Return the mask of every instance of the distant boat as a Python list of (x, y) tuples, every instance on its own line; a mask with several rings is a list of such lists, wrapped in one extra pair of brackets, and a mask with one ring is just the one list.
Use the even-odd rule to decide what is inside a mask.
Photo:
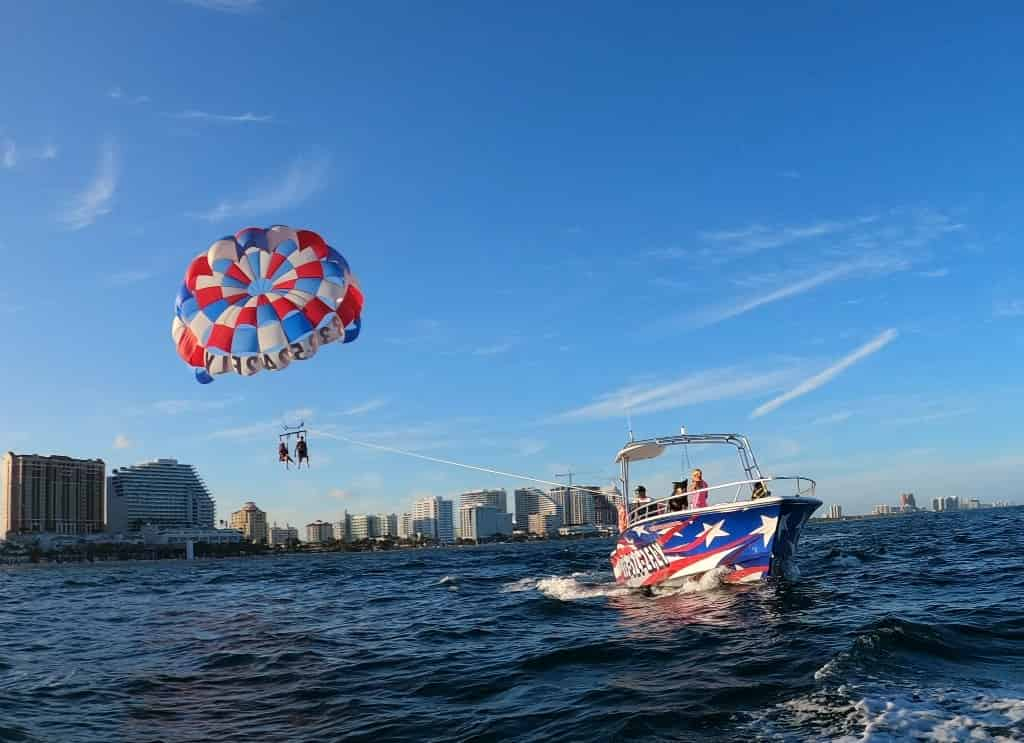
[[(736, 434), (683, 434), (628, 442), (615, 459), (621, 466), (625, 503), (619, 507), (620, 537), (610, 560), (617, 582), (632, 587), (652, 586), (695, 578), (718, 569), (726, 582), (746, 583), (791, 574), (801, 529), (822, 502), (814, 497), (816, 482), (806, 477), (763, 477), (746, 436)], [(658, 457), (668, 448), (689, 444), (734, 446), (747, 479), (706, 488), (710, 505), (700, 508), (685, 508), (678, 497), (671, 495), (642, 504), (629, 502), (629, 464)], [(791, 494), (782, 495), (771, 491), (792, 488)]]

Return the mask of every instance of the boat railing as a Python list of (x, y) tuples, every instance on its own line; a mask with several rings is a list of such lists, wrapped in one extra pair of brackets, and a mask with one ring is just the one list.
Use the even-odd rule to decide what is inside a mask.
[[(669, 502), (684, 497), (688, 498), (699, 493), (707, 493), (710, 506), (711, 494), (715, 491), (721, 491), (731, 488), (737, 488), (731, 502), (738, 502), (742, 500), (753, 500), (780, 494), (771, 492), (768, 483), (787, 481), (794, 483), (794, 491), (792, 495), (799, 497), (813, 497), (815, 493), (816, 483), (813, 479), (800, 476), (774, 476), (730, 482), (678, 495), (671, 494), (667, 496), (651, 500), (644, 504), (632, 504), (629, 522), (632, 523), (653, 516), (673, 512)], [(754, 498), (755, 487), (759, 482), (763, 487), (763, 494)], [(694, 510), (691, 506), (678, 512), (683, 513)], [(748, 497), (741, 498), (745, 490)]]

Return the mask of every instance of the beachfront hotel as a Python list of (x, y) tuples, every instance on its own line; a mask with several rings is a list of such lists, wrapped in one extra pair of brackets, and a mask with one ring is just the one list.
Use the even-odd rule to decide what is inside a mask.
[(143, 524), (161, 527), (215, 527), (215, 501), (194, 466), (180, 463), (174, 459), (159, 459), (151, 462), (115, 469), (107, 481), (107, 522), (109, 531), (120, 532), (138, 528)]
[(326, 544), (331, 542), (336, 538), (331, 524), (320, 520), (315, 521), (306, 525), (306, 541), (310, 543)]
[(464, 540), (472, 540), (476, 542), (497, 536), (507, 536), (512, 534), (512, 515), (488, 505), (471, 505), (463, 505), (459, 510), (459, 537)]
[(231, 514), (230, 525), (232, 529), (239, 530), (243, 536), (254, 544), (267, 544), (269, 537), (266, 513), (255, 506), (254, 502), (246, 502), (241, 509)]
[(9, 451), (3, 459), (3, 490), (0, 499), (0, 539), (9, 535), (40, 532), (67, 535), (85, 535), (104, 531), (104, 489), (105, 463), (100, 459), (76, 459), (64, 456), (20, 455)]
[(454, 543), (455, 531), (452, 501), (433, 496), (416, 500), (413, 504), (412, 519), (412, 529), (414, 534), (419, 534), (445, 544)]
[(460, 494), (459, 505), (460, 509), (469, 506), (488, 506), (496, 509), (500, 512), (507, 512), (507, 493), (505, 489), (484, 489), (480, 490), (468, 491)]

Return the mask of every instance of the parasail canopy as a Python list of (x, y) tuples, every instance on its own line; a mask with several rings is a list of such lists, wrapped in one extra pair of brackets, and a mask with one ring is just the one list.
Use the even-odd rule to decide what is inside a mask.
[(316, 232), (277, 225), (268, 229), (247, 228), (217, 241), (190, 263), (176, 300), (172, 334), (179, 356), (194, 369), (198, 382), (210, 383), (214, 376), (229, 373), (251, 376), (262, 370), (276, 371), (286, 368), (291, 362), (311, 359), (321, 346), (336, 342), (349, 343), (359, 336), (364, 298), (346, 260)]

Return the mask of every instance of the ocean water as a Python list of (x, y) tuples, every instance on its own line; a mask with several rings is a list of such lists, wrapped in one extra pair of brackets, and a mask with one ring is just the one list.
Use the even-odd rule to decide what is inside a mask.
[(0, 741), (471, 740), (1024, 740), (1024, 508), (807, 525), (802, 541), (797, 582), (722, 587), (715, 576), (652, 596), (614, 586), (607, 561), (610, 539), (439, 550), (224, 560), (0, 568)]

